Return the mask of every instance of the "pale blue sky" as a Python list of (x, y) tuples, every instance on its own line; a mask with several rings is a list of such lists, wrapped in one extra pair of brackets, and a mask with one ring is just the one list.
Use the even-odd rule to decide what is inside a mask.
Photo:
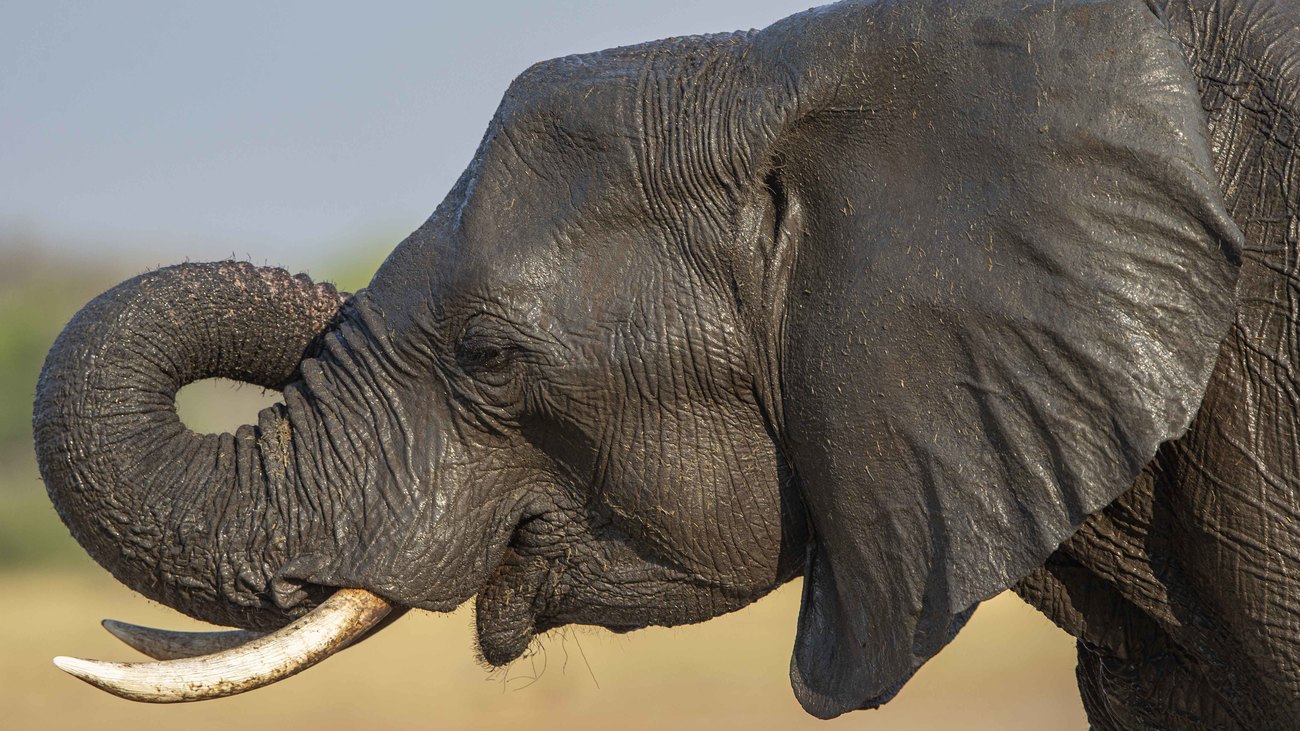
[(758, 27), (817, 3), (813, 0), (658, 0), (651, 2), (522, 1), (445, 3), (433, 2), (84, 2), (0, 0), (0, 247), (32, 239), (63, 250), (144, 253), (163, 262), (181, 258), (200, 260), (235, 254), (292, 266), (302, 258), (318, 260), (323, 250), (377, 237), (388, 247), (427, 218), (468, 161), (500, 96), (513, 76), (537, 60), (677, 35)]

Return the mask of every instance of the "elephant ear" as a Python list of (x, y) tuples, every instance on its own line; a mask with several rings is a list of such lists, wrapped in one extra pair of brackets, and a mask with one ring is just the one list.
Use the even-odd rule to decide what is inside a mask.
[(975, 604), (998, 593), (1039, 564), (1093, 512), (1126, 490), (1160, 443), (1182, 434), (1198, 406), (1232, 313), (1241, 239), (1219, 196), (1194, 81), (1157, 16), (1140, 0), (845, 3), (796, 16), (755, 35), (750, 53), (773, 74), (788, 103), (770, 133), (781, 225), (793, 253), (784, 317), (782, 378), (788, 455), (809, 512), (813, 534), (791, 673), (797, 696), (809, 712), (824, 717), (886, 702), (918, 667), (948, 643)]

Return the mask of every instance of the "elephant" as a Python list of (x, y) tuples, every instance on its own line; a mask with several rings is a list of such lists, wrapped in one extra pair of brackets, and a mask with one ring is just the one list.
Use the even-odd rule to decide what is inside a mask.
[[(117, 624), (109, 628), (163, 660), (130, 665), (60, 658), (68, 672), (130, 699), (175, 702), (241, 692), (298, 671), (416, 609), (443, 613), (474, 599), (480, 655), (494, 666), (516, 659), (540, 632), (575, 623), (623, 631), (700, 622), (743, 607), (799, 576), (804, 586), (789, 676), (798, 702), (823, 719), (882, 705), (956, 635), (980, 602), (1010, 588), (1077, 640), (1079, 689), (1096, 729), (1290, 728), (1300, 713), (1299, 252), (1300, 5), (1282, 0), (849, 0), (791, 16), (761, 30), (659, 41), (537, 63), (512, 82), (469, 166), (429, 219), (396, 247), (365, 288), (351, 295), (287, 271), (231, 261), (159, 268), (114, 287), (79, 311), (51, 348), (38, 384), (33, 427), (42, 480), (69, 531), (102, 566), (140, 594), (235, 633), (190, 637)], [(232, 434), (194, 434), (173, 408), (178, 388), (214, 376), (279, 389), (284, 399)]]

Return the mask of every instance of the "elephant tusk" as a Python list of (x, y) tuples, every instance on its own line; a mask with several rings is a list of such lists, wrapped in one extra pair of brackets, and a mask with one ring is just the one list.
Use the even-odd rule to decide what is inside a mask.
[(393, 609), (389, 602), (367, 591), (359, 589), (341, 589), (312, 611), (278, 630), (223, 651), (186, 658), (134, 663), (119, 663), (64, 657), (55, 657), (54, 665), (82, 680), (117, 696), (136, 701), (156, 703), (186, 702), (231, 696), (274, 683), (310, 667), (352, 643), (385, 617)]
[(130, 647), (156, 660), (172, 660), (224, 652), (265, 636), (266, 632), (239, 630), (199, 632), (186, 632), (165, 630), (106, 619), (100, 624), (109, 632)]

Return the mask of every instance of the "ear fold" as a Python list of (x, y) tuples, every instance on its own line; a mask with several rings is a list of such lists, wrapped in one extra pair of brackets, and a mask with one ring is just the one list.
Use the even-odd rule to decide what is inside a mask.
[(1158, 19), (1141, 0), (920, 2), (844, 3), (793, 17), (755, 36), (756, 59), (776, 70), (798, 103), (772, 142), (784, 190), (802, 216), (786, 303), (783, 380), (786, 438), (815, 532), (791, 673), (797, 695), (810, 712), (825, 717), (884, 703), (921, 664), (949, 642), (975, 604), (1001, 591), (1044, 560), (1087, 516), (1125, 491), (1160, 443), (1182, 433), (1198, 405), (1232, 312), (1240, 234), (1224, 209), (1215, 180), (1194, 82)]

